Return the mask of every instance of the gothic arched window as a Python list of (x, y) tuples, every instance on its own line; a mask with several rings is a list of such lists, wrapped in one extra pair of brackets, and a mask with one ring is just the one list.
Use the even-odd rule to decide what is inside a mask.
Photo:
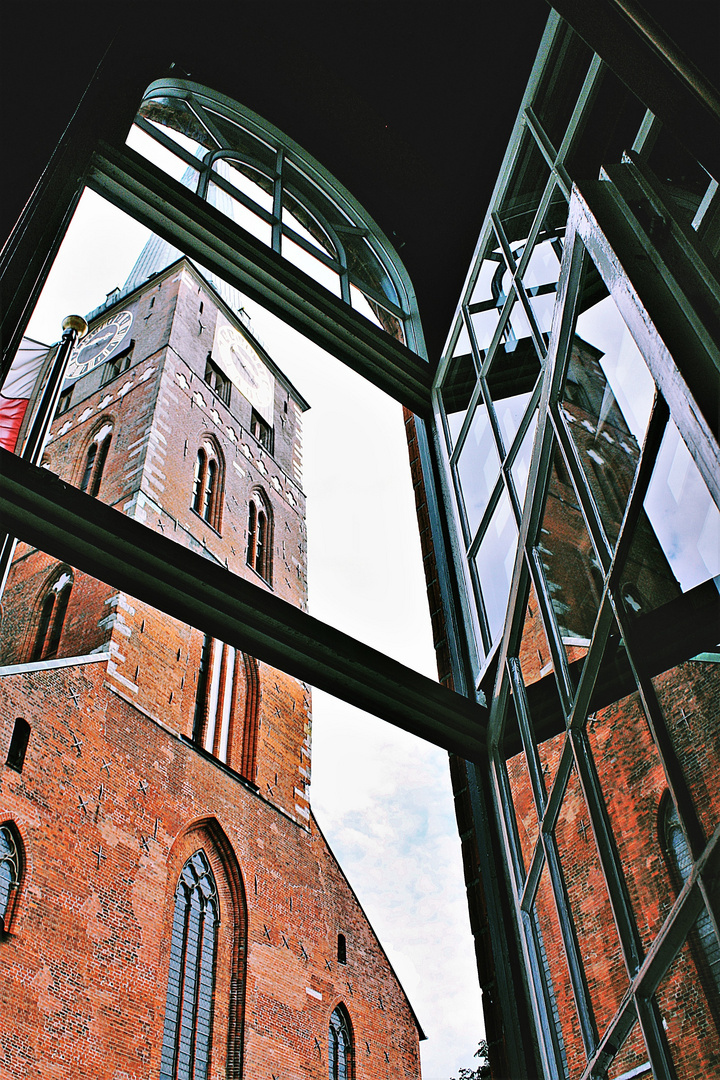
[(15, 838), (10, 827), (6, 825), (0, 827), (0, 932), (4, 932), (7, 928), (14, 895), (19, 883), (20, 873), (20, 856)]
[(160, 1071), (161, 1080), (205, 1080), (209, 1071), (212, 1029), (216, 942), (219, 913), (217, 891), (214, 877), (205, 853), (201, 848), (189, 858), (181, 871), (176, 890), (171, 942), (167, 997)]
[(39, 622), (31, 657), (31, 661), (54, 659), (57, 655), (73, 581), (73, 577), (70, 571), (65, 569), (56, 578), (48, 589), (41, 605)]
[(351, 1027), (348, 1013), (344, 1006), (340, 1003), (332, 1014), (329, 1027), (329, 1047), (328, 1056), (329, 1080), (353, 1080), (353, 1051)]
[(95, 435), (87, 453), (83, 474), (79, 489), (94, 497), (98, 495), (112, 434), (112, 428), (111, 424), (106, 424)]
[(191, 508), (219, 532), (222, 513), (222, 496), (223, 474), (222, 461), (219, 450), (207, 439), (198, 450), (195, 465)]
[(269, 505), (259, 491), (254, 491), (250, 499), (248, 513), (248, 535), (247, 562), (266, 582), (270, 583), (272, 576), (272, 515)]

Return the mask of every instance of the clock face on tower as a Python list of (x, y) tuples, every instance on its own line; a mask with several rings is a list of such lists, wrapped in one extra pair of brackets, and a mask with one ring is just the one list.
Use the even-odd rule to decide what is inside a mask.
[(263, 418), (273, 425), (274, 386), (274, 378), (262, 359), (242, 333), (218, 313), (213, 350), (222, 369)]
[(129, 334), (133, 321), (132, 313), (126, 310), (113, 315), (104, 323), (90, 331), (76, 346), (68, 362), (66, 378), (76, 378), (83, 375), (109, 358), (118, 348)]

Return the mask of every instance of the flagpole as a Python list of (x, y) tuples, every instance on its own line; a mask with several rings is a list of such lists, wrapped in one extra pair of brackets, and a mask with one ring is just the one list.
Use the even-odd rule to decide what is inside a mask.
[[(88, 326), (85, 319), (78, 315), (69, 315), (62, 322), (63, 332), (60, 345), (32, 423), (31, 429), (19, 456), (34, 465), (39, 464), (55, 414), (70, 354), (79, 340), (87, 333)], [(15, 548), (18, 539), (6, 533), (0, 535), (0, 600), (3, 595)]]

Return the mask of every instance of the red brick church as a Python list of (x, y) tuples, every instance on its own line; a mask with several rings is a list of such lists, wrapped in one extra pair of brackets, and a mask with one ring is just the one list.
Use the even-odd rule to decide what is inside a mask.
[[(4, 1074), (13, 1077), (253, 1078), (266, 1080), (418, 1078), (420, 1027), (389, 962), (314, 818), (309, 803), (311, 701), (308, 686), (20, 542), (3, 599), (0, 746), (0, 891)], [(306, 402), (211, 284), (184, 258), (115, 295), (90, 318), (90, 331), (74, 350), (43, 463), (53, 474), (294, 605), (306, 605), (306, 545), (301, 432)]]

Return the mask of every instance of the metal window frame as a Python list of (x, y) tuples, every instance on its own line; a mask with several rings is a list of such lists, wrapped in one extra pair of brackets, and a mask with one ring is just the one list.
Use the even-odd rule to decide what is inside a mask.
[[(720, 828), (706, 841), (652, 684), (646, 657), (638, 654), (641, 640), (611, 592), (627, 552), (671, 410), (657, 397), (615, 550), (607, 544), (581, 468), (570, 468), (576, 493), (585, 489), (580, 501), (603, 565), (605, 586), (594, 634), (577, 688), (571, 683), (550, 602), (532, 546), (542, 515), (552, 452), (561, 424), (552, 404), (558, 397), (575, 319), (575, 303), (583, 260), (591, 257), (645, 357), (653, 356), (652, 373), (662, 390), (670, 386), (683, 405), (671, 412), (710, 490), (718, 476), (707, 465), (713, 449), (712, 437), (690, 392), (589, 203), (573, 189), (549, 361), (545, 372), (541, 416), (529, 489), (535, 496), (527, 501), (510, 605), (515, 614), (507, 626), (498, 662), (501, 675), (495, 690), (488, 732), (496, 807), (506, 850), (506, 863), (516, 900), (516, 918), (525, 935), (523, 945), (529, 973), (542, 968), (528, 918), (541, 871), (547, 864), (561, 925), (568, 901), (551, 839), (571, 767), (577, 769), (630, 983), (625, 998), (605, 1033), (586, 1030), (587, 1065), (583, 1078), (601, 1076), (637, 1017), (656, 1075), (670, 1078), (674, 1073), (654, 993), (674, 960), (703, 904), (708, 905), (708, 866), (720, 850)], [(644, 957), (607, 811), (584, 727), (611, 623), (620, 627), (634, 680), (678, 814), (695, 859), (692, 875)], [(533, 581), (547, 634), (566, 722), (564, 753), (546, 800), (538, 771), (536, 740), (515, 655), (523, 620), (528, 577)], [(502, 757), (503, 722), (510, 678), (539, 821), (539, 836), (532, 865), (522, 873), (512, 800)], [(565, 924), (565, 946), (583, 1030), (584, 987), (576, 967), (572, 920)], [(546, 1063), (553, 1052), (547, 1005), (530, 980), (537, 1027), (546, 1043), (542, 1054)], [(611, 223), (618, 195), (595, 189), (593, 206), (600, 206)], [(552, 1076), (559, 1062), (546, 1070)], [(689, 369), (698, 386), (696, 370)]]

